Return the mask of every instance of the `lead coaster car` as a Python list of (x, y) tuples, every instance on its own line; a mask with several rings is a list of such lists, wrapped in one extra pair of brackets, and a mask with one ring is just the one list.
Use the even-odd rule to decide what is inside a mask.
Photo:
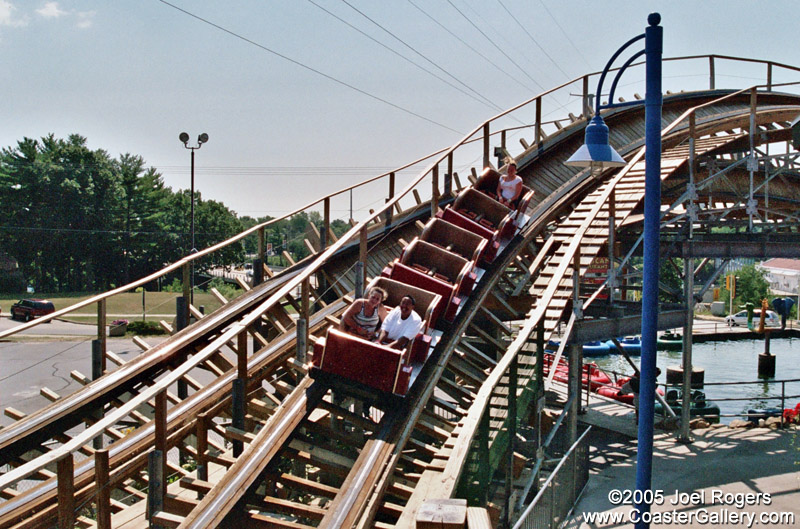
[(313, 379), (321, 372), (325, 374), (324, 378), (330, 375), (340, 380), (353, 382), (384, 393), (405, 396), (412, 382), (411, 378), (415, 368), (421, 368), (427, 359), (432, 341), (431, 334), (442, 299), (440, 295), (386, 278), (380, 277), (372, 281), (365, 290), (366, 292), (375, 287), (382, 287), (388, 294), (384, 302), (387, 308), (399, 305), (403, 296), (410, 294), (415, 300), (415, 311), (423, 319), (418, 334), (404, 350), (399, 350), (349, 334), (334, 328), (329, 328), (325, 337), (316, 340), (313, 350), (310, 373)]
[[(499, 180), (502, 176), (499, 172), (487, 166), (481, 174), (473, 187), (477, 190), (496, 200), (497, 198), (496, 192)], [(527, 209), (529, 204), (535, 193), (531, 188), (523, 184), (522, 189), (518, 198), (516, 208), (517, 215), (522, 215)]]

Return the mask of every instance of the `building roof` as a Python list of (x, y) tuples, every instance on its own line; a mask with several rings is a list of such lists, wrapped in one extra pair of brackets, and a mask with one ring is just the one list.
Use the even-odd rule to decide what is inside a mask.
[(800, 272), (800, 259), (777, 258), (773, 258), (761, 263), (761, 267), (766, 268), (779, 269), (795, 271)]

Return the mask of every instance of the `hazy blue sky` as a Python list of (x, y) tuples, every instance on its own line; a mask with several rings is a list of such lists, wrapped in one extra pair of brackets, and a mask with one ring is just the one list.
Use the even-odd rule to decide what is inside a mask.
[[(800, 65), (795, 36), (798, 21), (796, 1), (715, 1), (389, 0), (169, 1), (219, 27), (215, 27), (158, 0), (79, 0), (52, 2), (36, 0), (0, 0), (0, 46), (3, 99), (0, 109), (0, 146), (15, 145), (20, 138), (77, 133), (87, 137), (91, 148), (104, 148), (113, 156), (128, 152), (140, 155), (163, 173), (167, 184), (175, 189), (189, 187), (189, 154), (178, 140), (179, 132), (208, 133), (211, 139), (197, 154), (196, 188), (207, 198), (219, 200), (243, 215), (277, 215), (314, 198), (449, 145), (483, 120), (570, 78), (601, 69), (616, 48), (644, 29), (649, 11), (661, 12), (666, 56), (709, 54), (735, 55)], [(708, 82), (700, 71), (665, 71), (664, 88), (676, 91)], [(719, 87), (756, 83), (753, 71), (720, 71)], [(409, 60), (425, 67), (454, 87), (411, 64)], [(637, 73), (626, 84), (642, 83)]]

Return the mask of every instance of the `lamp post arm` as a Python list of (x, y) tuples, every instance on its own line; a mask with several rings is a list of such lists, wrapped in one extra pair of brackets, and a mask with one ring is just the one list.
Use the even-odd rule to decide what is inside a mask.
[(600, 99), (601, 101), (602, 88), (605, 78), (617, 57), (631, 45), (636, 42), (645, 38), (645, 34), (642, 34), (631, 39), (617, 50), (608, 62), (601, 74), (598, 84), (595, 106), (596, 106), (595, 113), (597, 116), (601, 109)]
[(618, 71), (611, 86), (608, 100), (610, 104), (602, 106), (605, 108), (616, 105), (613, 101), (617, 85), (624, 71), (637, 59), (642, 56), (646, 54), (646, 50), (642, 50), (630, 57), (625, 63)]

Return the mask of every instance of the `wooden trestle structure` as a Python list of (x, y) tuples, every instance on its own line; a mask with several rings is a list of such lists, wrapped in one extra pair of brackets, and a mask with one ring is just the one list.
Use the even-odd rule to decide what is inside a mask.
[[(102, 359), (119, 365), (64, 398), (48, 391), (52, 403), (0, 430), (0, 461), (7, 469), (0, 477), (0, 528), (69, 527), (262, 527), (411, 527), (424, 499), (468, 498), (470, 505), (485, 506), (494, 492), (492, 476), (504, 470), (517, 423), (527, 421), (544, 388), (537, 382), (536, 355), (561, 322), (599, 302), (594, 291), (575, 289), (595, 258), (609, 256), (619, 278), (621, 253), (608, 239), (624, 240), (633, 254), (641, 223), (644, 177), (643, 157), (644, 109), (636, 106), (605, 115), (613, 143), (630, 164), (621, 170), (595, 174), (562, 165), (583, 141), (583, 127), (589, 110), (562, 123), (541, 121), (543, 100), (549, 91), (482, 124), (458, 144), (420, 160), (428, 165), (406, 189), (395, 192), (395, 171), (376, 178), (389, 183), (386, 204), (337, 240), (329, 230), (331, 195), (320, 200), (327, 228), (311, 244), (315, 254), (277, 275), (263, 266), (264, 281), (205, 317), (187, 306), (197, 320), (127, 363), (105, 351), (105, 298), (182, 268), (187, 275), (191, 261), (257, 232), (262, 256), (266, 224), (170, 266), (164, 271), (81, 304), (98, 304)], [(487, 166), (492, 141), (508, 150), (506, 129), (491, 130), (498, 120), (521, 111), (536, 115), (533, 142), (520, 141), (524, 150), (515, 157), (526, 185), (537, 192), (527, 212), (530, 220), (482, 275), (475, 291), (438, 342), (433, 356), (404, 400), (391, 404), (365, 392), (338, 392), (308, 377), (306, 353), (312, 341), (336, 322), (365, 278), (375, 277), (421, 229), (421, 225), (465, 187), (452, 168), (476, 146)], [(800, 114), (800, 96), (776, 92), (769, 85), (766, 90), (710, 90), (664, 96), (662, 171), (665, 204), (677, 206), (665, 211), (664, 228), (680, 234), (694, 204), (713, 201), (698, 171), (709, 160), (736, 162), (754, 145), (790, 140), (790, 122)], [(797, 171), (787, 169), (772, 190), (770, 211), (781, 210), (787, 233), (797, 234)], [(727, 219), (747, 219), (746, 209), (728, 196)], [(581, 85), (588, 102), (588, 75), (558, 88)], [(171, 450), (180, 452), (179, 465), (166, 456)], [(741, 193), (742, 186), (730, 185), (723, 193)]]

